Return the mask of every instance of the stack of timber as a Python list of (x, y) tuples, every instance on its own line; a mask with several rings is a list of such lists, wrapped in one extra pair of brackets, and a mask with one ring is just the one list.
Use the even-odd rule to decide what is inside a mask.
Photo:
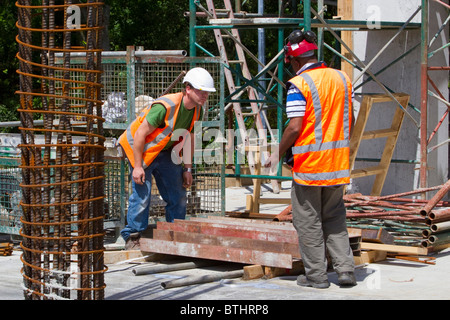
[(0, 256), (8, 256), (12, 255), (13, 249), (13, 244), (11, 243), (0, 243)]
[[(298, 244), (298, 236), (291, 222), (277, 222), (268, 220), (235, 218), (219, 216), (210, 216), (206, 218), (191, 218), (187, 220), (176, 220), (172, 223), (158, 222), (156, 227), (153, 231), (153, 238), (141, 238), (140, 242), (142, 251), (196, 258), (208, 259), (269, 267), (293, 269), (293, 262), (301, 260)], [(354, 251), (354, 255), (360, 255), (361, 230), (349, 228), (350, 243)]]

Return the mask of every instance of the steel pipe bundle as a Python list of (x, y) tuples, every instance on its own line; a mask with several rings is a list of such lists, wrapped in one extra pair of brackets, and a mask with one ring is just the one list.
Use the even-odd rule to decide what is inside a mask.
[[(104, 295), (103, 226), (104, 204), (104, 141), (100, 98), (102, 9), (104, 2), (89, 0), (85, 3), (72, 4), (72, 0), (42, 0), (40, 6), (30, 0), (19, 0), (15, 3), (18, 9), (17, 35), (20, 84), (20, 98), (21, 144), (22, 194), (22, 255), (25, 299), (103, 299)], [(72, 68), (69, 55), (74, 52), (86, 53), (86, 64), (80, 68)], [(44, 136), (45, 143), (37, 144), (34, 137), (39, 134)], [(63, 54), (62, 64), (57, 63), (55, 57), (58, 52)], [(43, 119), (43, 127), (36, 127), (33, 119)], [(82, 128), (77, 128), (73, 123), (85, 122)]]
[[(345, 202), (347, 209), (347, 217), (349, 226), (358, 227), (383, 227), (393, 235), (396, 242), (406, 243), (413, 245), (420, 245), (424, 247), (436, 247), (441, 244), (450, 242), (450, 238), (447, 234), (448, 231), (444, 225), (439, 228), (438, 223), (450, 221), (450, 213), (449, 202), (441, 200), (447, 194), (450, 187), (450, 181), (442, 185), (428, 188), (424, 188), (408, 192), (398, 194), (383, 196), (366, 196), (359, 194), (350, 194), (344, 196)], [(410, 196), (431, 191), (438, 191), (430, 200), (405, 198), (405, 196)]]

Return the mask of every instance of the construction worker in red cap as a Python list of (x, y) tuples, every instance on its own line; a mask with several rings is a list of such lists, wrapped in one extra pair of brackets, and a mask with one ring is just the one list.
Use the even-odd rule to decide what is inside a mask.
[(286, 162), (292, 167), (293, 181), (291, 194), (293, 222), (298, 234), (301, 257), (305, 267), (305, 274), (297, 278), (297, 285), (319, 288), (329, 288), (327, 272), (327, 253), (331, 258), (334, 269), (338, 275), (338, 281), (341, 286), (356, 286), (353, 255), (350, 247), (346, 221), (346, 211), (343, 200), (344, 186), (350, 182), (349, 154), (349, 143), (351, 124), (353, 119), (352, 100), (352, 86), (348, 77), (344, 72), (330, 68), (323, 62), (318, 61), (315, 52), (317, 48), (315, 34), (311, 31), (294, 30), (289, 36), (285, 49), (285, 62), (290, 64), (297, 75), (288, 81), (287, 89), (286, 110), (289, 123), (283, 134), (278, 152), (271, 155), (264, 165), (268, 167), (278, 164), (282, 155), (286, 153)]

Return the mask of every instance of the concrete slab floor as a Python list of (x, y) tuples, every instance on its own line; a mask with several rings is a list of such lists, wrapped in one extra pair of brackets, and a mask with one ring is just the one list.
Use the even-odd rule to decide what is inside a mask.
[[(219, 280), (214, 282), (164, 289), (160, 284), (166, 281), (200, 275), (204, 276), (222, 272), (243, 269), (241, 264), (225, 263), (215, 267), (206, 267), (155, 274), (135, 275), (131, 270), (141, 265), (131, 262), (121, 262), (108, 265), (108, 270), (105, 274), (105, 300), (228, 300), (249, 301), (253, 300), (266, 301), (309, 300), (450, 300), (450, 248), (437, 253), (430, 256), (436, 257), (436, 264), (432, 265), (389, 258), (381, 262), (358, 266), (355, 271), (357, 286), (349, 288), (342, 288), (338, 285), (336, 272), (329, 272), (330, 287), (326, 289), (319, 289), (300, 287), (296, 284), (296, 275), (288, 276), (281, 276), (270, 279), (242, 280), (242, 278)], [(0, 300), (23, 300), (23, 280), (20, 270), (22, 266), (20, 259), (21, 251), (15, 250), (11, 256), (0, 256)]]
[(319, 289), (299, 287), (296, 283), (297, 276), (282, 276), (266, 280), (262, 279), (244, 281), (240, 278), (223, 280), (205, 284), (200, 284), (177, 288), (162, 289), (161, 282), (176, 278), (185, 277), (201, 274), (202, 275), (242, 268), (242, 266), (224, 265), (219, 268), (205, 268), (179, 271), (159, 274), (135, 276), (131, 271), (133, 267), (129, 265), (120, 265), (111, 266), (105, 277), (112, 283), (106, 289), (106, 298), (120, 300), (125, 299), (139, 299), (143, 300), (152, 299), (213, 300), (313, 300), (355, 300), (362, 299), (366, 300), (397, 299), (409, 300), (422, 299), (450, 299), (450, 249), (436, 254), (436, 265), (428, 265), (391, 259), (382, 262), (360, 266), (355, 271), (357, 286), (349, 288), (341, 288), (338, 284), (336, 272), (329, 272), (329, 280), (331, 284), (328, 289)]
[[(218, 266), (136, 276), (131, 270), (139, 266), (135, 261), (125, 261), (108, 265), (108, 270), (105, 274), (105, 300), (141, 300), (192, 301), (204, 301), (225, 303), (232, 301), (243, 304), (253, 301), (260, 304), (275, 301), (284, 302), (294, 300), (430, 300), (450, 300), (450, 249), (446, 249), (429, 256), (436, 257), (435, 265), (392, 259), (376, 263), (358, 266), (355, 272), (357, 282), (357, 286), (349, 288), (342, 288), (338, 286), (337, 275), (333, 272), (328, 273), (331, 286), (327, 289), (319, 289), (299, 287), (296, 283), (296, 275), (275, 277), (271, 279), (243, 280), (241, 278), (222, 280), (201, 284), (165, 289), (161, 286), (162, 282), (191, 276), (216, 274), (219, 272), (243, 269), (241, 264), (223, 263)], [(17, 248), (11, 256), (0, 256), (0, 300), (23, 300), (23, 280), (20, 270), (22, 266), (20, 259), (21, 252)], [(245, 209), (245, 196), (252, 193), (251, 187), (243, 188), (227, 188), (226, 197), (227, 211), (241, 211)], [(270, 192), (270, 185), (263, 185), (263, 196), (272, 197), (290, 197), (290, 185), (283, 183), (280, 193), (276, 195)], [(263, 213), (278, 213), (287, 206), (265, 204), (261, 211)], [(181, 308), (172, 311), (182, 313)]]

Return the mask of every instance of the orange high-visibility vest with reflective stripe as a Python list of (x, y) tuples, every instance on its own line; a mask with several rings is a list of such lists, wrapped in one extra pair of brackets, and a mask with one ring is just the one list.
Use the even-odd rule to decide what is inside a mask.
[[(153, 132), (146, 137), (143, 154), (143, 169), (147, 168), (168, 143), (171, 138), (183, 97), (183, 92), (166, 95), (159, 98), (143, 109), (139, 116), (134, 120), (120, 137), (118, 142), (123, 149), (133, 168), (135, 167), (135, 162), (133, 153), (134, 137), (137, 130), (145, 119), (152, 106), (157, 103), (164, 105), (166, 109), (166, 113), (164, 121), (164, 127), (160, 128), (156, 128)], [(201, 106), (196, 106), (194, 115), (189, 128), (187, 130), (191, 131), (194, 125), (194, 122), (198, 120)], [(189, 136), (184, 136), (183, 143), (186, 139)]]
[(295, 182), (302, 185), (319, 186), (331, 186), (347, 184), (350, 182), (349, 153), (350, 124), (352, 120), (352, 85), (347, 75), (343, 72), (322, 65), (316, 68), (308, 69), (292, 79), (289, 82), (300, 90), (306, 99), (306, 111), (303, 119), (301, 132), (292, 148), (292, 152), (294, 157), (293, 178)]

